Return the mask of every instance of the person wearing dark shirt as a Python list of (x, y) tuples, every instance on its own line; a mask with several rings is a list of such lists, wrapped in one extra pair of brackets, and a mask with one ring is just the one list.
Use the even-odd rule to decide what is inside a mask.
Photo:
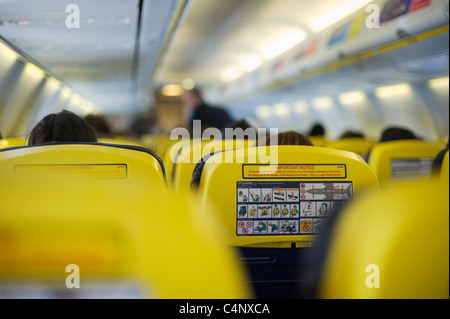
[(201, 120), (202, 129), (210, 127), (216, 128), (220, 130), (224, 129), (226, 125), (233, 121), (226, 111), (222, 109), (210, 106), (204, 102), (200, 90), (196, 88), (186, 91), (183, 95), (183, 102), (188, 113), (189, 125), (192, 126), (194, 120)]

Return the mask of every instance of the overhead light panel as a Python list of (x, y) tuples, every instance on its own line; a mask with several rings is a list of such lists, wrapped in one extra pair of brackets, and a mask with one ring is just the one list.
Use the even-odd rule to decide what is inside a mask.
[(52, 77), (48, 77), (46, 82), (47, 84), (56, 90), (62, 85), (61, 82)]
[(260, 118), (267, 118), (271, 116), (271, 113), (270, 106), (266, 105), (261, 105), (255, 109), (255, 115)]
[(375, 90), (375, 93), (378, 98), (386, 98), (399, 95), (404, 95), (412, 92), (411, 86), (407, 84), (399, 84), (397, 85), (388, 86), (384, 87), (381, 87)]
[(190, 78), (187, 78), (182, 81), (182, 85), (183, 89), (187, 90), (191, 90), (195, 87), (196, 83), (194, 79)]
[(181, 85), (175, 84), (167, 84), (163, 86), (161, 90), (161, 94), (165, 96), (181, 96), (183, 93), (183, 89)]
[(263, 62), (262, 58), (256, 55), (251, 55), (253, 56), (249, 56), (244, 59), (242, 65), (243, 69), (248, 72), (252, 71), (262, 65)]
[(289, 105), (286, 103), (278, 103), (273, 106), (273, 114), (277, 115), (278, 116), (287, 116), (290, 112)]
[(362, 103), (363, 102), (367, 99), (366, 94), (362, 91), (355, 91), (353, 92), (344, 93), (340, 95), (339, 94), (338, 100), (340, 103), (345, 105), (350, 104)]
[(298, 101), (293, 104), (293, 112), (296, 113), (304, 113), (308, 111), (308, 105), (306, 101)]
[(68, 99), (73, 93), (71, 89), (69, 87), (65, 86), (61, 89), (61, 95), (64, 99)]
[(28, 76), (33, 76), (33, 77), (42, 79), (45, 75), (45, 73), (44, 71), (33, 64), (31, 63), (26, 63), (25, 68), (26, 73), (27, 71)]
[(334, 103), (332, 98), (330, 97), (319, 97), (321, 98), (316, 98), (312, 100), (312, 106), (317, 109), (322, 110), (328, 109), (333, 107)]
[(306, 35), (303, 31), (299, 30), (292, 30), (285, 33), (276, 38), (265, 46), (263, 49), (263, 56), (267, 59), (272, 59), (291, 48), (300, 43), (306, 39)]
[(8, 61), (12, 62), (18, 59), (18, 54), (2, 43), (0, 41), (0, 57), (2, 61), (3, 62)]
[(79, 106), (82, 111), (85, 114), (96, 114), (96, 108), (95, 104), (89, 101), (85, 100), (83, 100), (80, 104)]
[(228, 82), (231, 81), (232, 81), (238, 78), (242, 75), (242, 71), (240, 69), (236, 68), (231, 68), (227, 70), (226, 70), (223, 75), (223, 80)]
[(449, 77), (442, 77), (444, 78), (439, 78), (430, 80), (429, 83), (430, 87), (432, 88), (436, 88), (445, 87), (445, 86), (449, 87)]

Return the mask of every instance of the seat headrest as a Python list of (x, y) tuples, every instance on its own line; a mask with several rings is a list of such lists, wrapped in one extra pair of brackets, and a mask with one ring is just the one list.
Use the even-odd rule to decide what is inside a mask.
[(60, 171), (61, 172), (78, 172), (85, 177), (118, 178), (124, 178), (129, 181), (136, 180), (143, 180), (145, 176), (163, 187), (165, 183), (165, 171), (161, 159), (153, 152), (145, 148), (136, 146), (101, 143), (64, 143), (55, 142), (47, 144), (15, 147), (0, 149), (0, 169), (3, 174), (27, 173), (34, 174)]
[[(262, 245), (266, 247), (290, 247), (293, 242), (297, 245), (309, 245), (315, 238), (326, 219), (333, 210), (360, 193), (366, 188), (378, 188), (377, 179), (370, 167), (356, 154), (332, 149), (309, 146), (280, 146), (271, 149), (277, 154), (266, 156), (271, 147), (257, 147), (227, 151), (212, 155), (204, 162), (197, 195), (201, 198), (204, 214), (218, 214), (225, 224), (230, 235), (230, 243), (239, 246), (249, 246)], [(272, 156), (274, 161), (266, 162)]]
[(442, 150), (442, 145), (434, 143), (417, 140), (399, 140), (393, 141), (378, 143), (372, 147), (368, 161), (369, 166), (372, 168), (377, 176), (382, 187), (402, 186), (409, 183), (429, 181), (431, 175), (433, 162), (438, 153)]
[(319, 298), (350, 299), (448, 299), (449, 295), (448, 285), (449, 281), (449, 198), (448, 189), (444, 189), (439, 182), (405, 185), (401, 187), (383, 189), (379, 192), (372, 192), (363, 198), (357, 199), (342, 210), (331, 230), (331, 235), (326, 247), (323, 251), (327, 252), (323, 259), (325, 262), (321, 276)]

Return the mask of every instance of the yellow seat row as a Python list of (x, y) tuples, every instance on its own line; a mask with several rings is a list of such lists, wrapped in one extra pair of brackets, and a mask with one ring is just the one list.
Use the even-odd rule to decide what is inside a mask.
[(449, 299), (449, 208), (448, 175), (447, 183), (435, 181), (384, 189), (352, 203), (341, 215), (330, 232), (329, 239), (325, 251), (323, 262), (314, 265), (314, 269), (323, 269), (317, 277), (321, 279), (317, 284), (317, 298), (346, 299)]
[(306, 146), (279, 146), (277, 147), (256, 147), (225, 151), (215, 154), (207, 159), (200, 174), (196, 196), (200, 201), (203, 215), (216, 214), (227, 231), (229, 246), (238, 247), (243, 256), (241, 260), (250, 273), (252, 285), (258, 298), (293, 298), (296, 294), (296, 289), (303, 283), (298, 281), (299, 275), (308, 263), (306, 256), (331, 215), (347, 202), (372, 189), (378, 189), (378, 182), (376, 176), (365, 162), (357, 155), (353, 153), (325, 148)]
[(439, 153), (444, 147), (438, 143), (433, 143), (417, 140), (400, 140), (375, 144), (371, 149), (368, 160), (368, 163), (378, 177), (381, 187), (386, 187), (403, 186), (410, 183), (429, 181), (431, 177), (433, 161)]
[[(147, 149), (131, 145), (114, 145), (103, 143), (57, 143), (0, 149), (0, 193), (5, 195), (0, 202), (0, 246), (5, 253), (0, 258), (1, 296), (42, 296), (65, 297), (118, 295), (128, 297), (179, 298), (249, 298), (255, 293), (257, 297), (291, 297), (302, 282), (296, 279), (307, 265), (304, 258), (297, 258), (314, 246), (317, 238), (337, 211), (346, 209), (348, 203), (378, 189), (380, 184), (374, 170), (355, 153), (326, 148), (303, 146), (249, 147), (254, 142), (237, 140), (232, 145), (222, 141), (207, 145), (206, 141), (184, 151), (179, 144), (174, 151), (182, 161), (176, 163), (173, 178), (178, 187), (176, 195), (167, 190), (164, 165), (159, 157)], [(219, 150), (207, 159), (199, 175), (198, 187), (192, 200), (184, 195), (196, 163), (201, 155)], [(63, 268), (73, 264), (80, 268), (82, 282), (87, 283), (86, 290), (72, 290), (62, 281), (70, 275)], [(448, 151), (444, 160), (440, 188), (429, 187), (448, 200), (440, 190), (448, 188)], [(345, 222), (343, 233), (362, 231), (370, 226), (358, 227), (358, 223)], [(340, 258), (344, 258), (347, 241), (336, 249)], [(324, 291), (323, 297), (335, 296), (330, 288)], [(369, 160), (379, 152), (374, 145)], [(434, 209), (442, 210), (442, 203), (438, 200)], [(197, 279), (200, 283), (196, 289), (190, 288)], [(356, 218), (360, 218), (357, 213), (348, 213)], [(402, 160), (413, 158), (403, 154)], [(428, 187), (426, 182), (418, 186)]]
[(246, 275), (237, 262), (236, 252), (226, 245), (220, 228), (211, 216), (201, 216), (192, 201), (179, 195), (175, 197), (166, 191), (162, 165), (158, 157), (145, 148), (95, 143), (55, 143), (50, 145), (18, 147), (0, 150), (0, 195), (0, 277), (0, 297), (11, 298), (252, 298), (252, 292), (246, 283)]
[[(127, 137), (119, 136), (115, 136), (117, 137), (105, 138), (100, 138), (99, 137), (98, 142), (104, 143), (115, 144), (132, 145), (137, 146), (144, 147), (138, 140)], [(12, 137), (14, 138), (10, 138), (0, 139), (0, 148), (4, 148), (18, 146), (22, 146), (26, 145), (26, 137)]]

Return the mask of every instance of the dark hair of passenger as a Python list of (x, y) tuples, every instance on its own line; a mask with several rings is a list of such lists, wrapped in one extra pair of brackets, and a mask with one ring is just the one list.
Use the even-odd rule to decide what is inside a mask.
[(99, 137), (111, 137), (113, 136), (111, 127), (103, 115), (95, 114), (89, 114), (84, 117), (84, 119), (94, 130), (98, 138)]
[(414, 139), (418, 139), (418, 138), (414, 133), (407, 129), (398, 127), (389, 127), (382, 132), (379, 142), (384, 142), (397, 140)]
[(439, 174), (441, 170), (444, 158), (446, 154), (449, 150), (450, 142), (450, 140), (448, 140), (446, 148), (444, 149), (440, 152), (438, 154), (435, 158), (432, 165), (432, 173), (435, 174)]
[[(230, 129), (234, 130), (237, 129), (241, 129), (244, 131), (250, 128), (251, 129), (253, 129), (255, 133), (255, 137), (257, 138), (257, 130), (250, 125), (246, 120), (242, 119), (243, 120), (234, 121), (230, 123), (222, 129), (223, 139), (225, 139), (227, 138), (226, 129)], [(248, 139), (248, 135), (244, 136), (244, 139)], [(233, 139), (236, 139), (236, 136), (233, 135)]]
[(43, 144), (51, 142), (97, 142), (96, 134), (91, 126), (87, 122), (77, 115), (67, 110), (64, 110), (58, 113), (53, 113), (46, 116), (33, 128), (28, 137), (28, 145), (32, 145)]
[(347, 130), (342, 134), (341, 138), (364, 138), (364, 135), (360, 132), (353, 131), (349, 130)]
[(245, 131), (245, 130), (249, 128), (253, 128), (246, 120), (242, 119), (242, 120), (235, 121), (228, 124), (225, 128), (229, 128), (233, 129), (240, 128)]
[(311, 129), (309, 136), (321, 136), (325, 135), (325, 129), (323, 125), (318, 123), (315, 123)]
[[(278, 139), (278, 144), (276, 145), (295, 145), (314, 146), (314, 145), (308, 136), (298, 132), (294, 131), (288, 131), (286, 132), (282, 132), (277, 135)], [(270, 147), (270, 143), (271, 135), (267, 135), (265, 144)], [(258, 146), (258, 140), (255, 145), (256, 146)]]

